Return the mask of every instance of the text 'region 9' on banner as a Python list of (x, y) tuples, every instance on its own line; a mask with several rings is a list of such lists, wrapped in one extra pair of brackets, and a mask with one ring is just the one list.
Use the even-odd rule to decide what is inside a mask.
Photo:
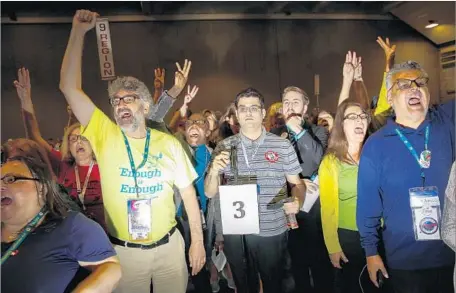
[(101, 76), (102, 80), (112, 80), (116, 78), (114, 67), (114, 64), (112, 52), (111, 38), (110, 34), (109, 23), (107, 18), (101, 18), (96, 20), (96, 32), (97, 36), (98, 48), (100, 62), (100, 66)]

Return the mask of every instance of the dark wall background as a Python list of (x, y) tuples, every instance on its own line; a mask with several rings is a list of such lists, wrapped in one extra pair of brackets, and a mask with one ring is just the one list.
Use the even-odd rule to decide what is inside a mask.
[[(289, 84), (301, 87), (313, 96), (314, 88), (314, 74), (320, 74), (320, 108), (335, 111), (342, 80), (342, 68), (347, 50), (356, 50), (363, 58), (363, 76), (370, 95), (377, 95), (380, 88), (384, 66), (384, 53), (375, 41), (378, 36), (388, 36), (397, 46), (396, 62), (412, 59), (420, 62), (427, 70), (431, 78), (429, 86), (433, 101), (438, 100), (439, 86), (439, 62), (438, 49), (414, 30), (399, 21), (341, 21), (337, 20), (247, 21), (206, 21), (115, 23), (110, 24), (115, 65), (117, 75), (132, 75), (146, 82), (152, 91), (155, 67), (163, 67), (167, 70), (166, 89), (172, 86), (175, 67), (174, 62), (187, 58), (194, 61), (189, 82), (201, 88), (191, 108), (196, 111), (206, 108), (223, 111), (238, 91), (249, 86), (256, 87), (264, 94), (267, 106), (280, 99), (280, 91)], [(58, 89), (60, 66), (71, 28), (70, 24), (43, 25), (1, 25), (2, 57), (2, 75), (1, 140), (25, 136), (20, 116), (20, 104), (12, 83), (20, 66), (27, 66), (31, 71), (33, 101), (43, 137), (60, 137), (67, 122), (66, 101)], [(95, 33), (91, 31), (87, 34), (83, 62), (83, 88), (103, 111), (110, 111), (107, 97), (106, 82), (101, 81)], [(173, 109), (179, 108), (181, 104), (179, 100)], [(312, 100), (311, 107), (317, 104)]]

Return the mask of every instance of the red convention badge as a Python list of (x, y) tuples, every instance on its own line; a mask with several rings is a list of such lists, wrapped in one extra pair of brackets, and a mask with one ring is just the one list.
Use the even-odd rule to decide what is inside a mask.
[(278, 153), (273, 151), (267, 151), (265, 154), (265, 159), (271, 163), (276, 163), (278, 161), (279, 157)]

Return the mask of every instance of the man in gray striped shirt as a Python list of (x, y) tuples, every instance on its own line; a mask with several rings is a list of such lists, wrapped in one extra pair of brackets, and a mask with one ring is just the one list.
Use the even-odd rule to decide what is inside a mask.
[[(305, 188), (298, 175), (302, 170), (295, 151), (291, 143), (287, 140), (267, 132), (262, 125), (266, 112), (264, 108), (264, 100), (261, 94), (254, 89), (249, 88), (238, 94), (235, 101), (236, 113), (240, 126), (240, 133), (226, 139), (218, 144), (214, 152), (212, 161), (205, 182), (205, 192), (208, 197), (215, 197), (217, 201), (218, 188), (221, 183), (221, 174), (225, 182), (232, 182), (236, 184), (243, 182), (252, 183), (252, 179), (258, 186), (258, 196), (260, 233), (256, 235), (224, 235), (224, 251), (233, 273), (238, 293), (258, 292), (258, 271), (263, 284), (263, 293), (282, 293), (281, 283), (283, 278), (287, 245), (287, 225), (286, 214), (297, 214), (304, 200)], [(287, 183), (289, 184), (293, 201), (282, 204), (272, 204), (274, 198), (283, 193), (288, 194)], [(237, 166), (238, 182), (233, 182), (234, 172), (233, 166)], [(235, 162), (231, 162), (229, 150), (235, 151)], [(217, 217), (220, 214), (218, 205)]]

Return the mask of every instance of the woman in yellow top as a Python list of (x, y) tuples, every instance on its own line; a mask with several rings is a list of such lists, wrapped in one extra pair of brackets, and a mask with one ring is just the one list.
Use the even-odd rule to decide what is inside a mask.
[[(335, 118), (334, 126), (330, 138), (327, 153), (323, 159), (319, 169), (321, 211), (324, 239), (332, 263), (335, 268), (341, 269), (340, 276), (336, 281), (336, 286), (344, 293), (354, 293), (361, 292), (358, 280), (366, 262), (364, 252), (360, 244), (360, 238), (356, 223), (357, 186), (358, 165), (361, 151), (371, 119), (369, 113), (362, 108), (361, 104), (346, 99), (339, 105)], [(363, 285), (364, 292), (375, 292), (375, 289), (364, 273), (366, 279)]]

